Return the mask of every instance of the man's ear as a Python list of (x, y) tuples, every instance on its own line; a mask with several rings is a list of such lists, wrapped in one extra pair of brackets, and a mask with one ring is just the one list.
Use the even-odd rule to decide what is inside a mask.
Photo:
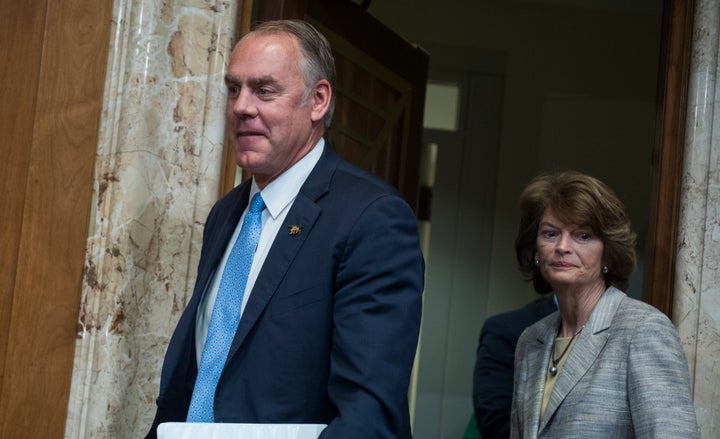
[(322, 121), (328, 111), (330, 104), (332, 92), (329, 82), (324, 79), (316, 83), (310, 96), (309, 97), (310, 104), (312, 107), (311, 121), (315, 122)]

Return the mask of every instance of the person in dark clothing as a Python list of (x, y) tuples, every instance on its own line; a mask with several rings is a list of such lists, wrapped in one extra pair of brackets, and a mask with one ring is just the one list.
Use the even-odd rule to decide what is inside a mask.
[(475, 415), (478, 427), (483, 439), (507, 439), (510, 435), (510, 415), (513, 390), (514, 354), (517, 341), (524, 329), (546, 316), (557, 310), (553, 295), (549, 294), (519, 309), (492, 316), (485, 321), (480, 334), (473, 379), (473, 399)]

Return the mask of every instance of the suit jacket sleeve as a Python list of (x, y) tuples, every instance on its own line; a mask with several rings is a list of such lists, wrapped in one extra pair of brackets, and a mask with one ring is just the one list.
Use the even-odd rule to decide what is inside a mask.
[(384, 195), (371, 202), (356, 220), (342, 249), (336, 275), (333, 315), (334, 327), (331, 352), (331, 368), (328, 387), (329, 398), (338, 410), (338, 415), (323, 432), (321, 438), (410, 438), (410, 430), (407, 397), (410, 375), (415, 354), (421, 318), (421, 296), (423, 288), (424, 264), (418, 241), (417, 225), (413, 212), (401, 198), (395, 195)]
[(698, 438), (699, 434), (693, 404), (690, 395), (690, 380), (688, 366), (680, 340), (670, 320), (660, 313), (653, 313), (648, 318), (646, 323), (640, 326), (643, 330), (634, 332), (629, 351), (628, 368), (628, 398), (636, 438)]

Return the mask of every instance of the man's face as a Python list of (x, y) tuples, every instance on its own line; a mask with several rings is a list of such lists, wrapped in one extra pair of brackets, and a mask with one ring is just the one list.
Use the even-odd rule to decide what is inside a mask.
[(301, 52), (294, 38), (285, 34), (251, 34), (239, 43), (232, 52), (226, 76), (228, 92), (226, 114), (237, 163), (240, 167), (253, 173), (257, 183), (262, 188), (298, 161), (312, 149), (324, 132), (323, 117), (327, 110), (330, 91), (328, 81), (320, 81), (316, 84), (311, 84), (309, 93), (300, 66)]

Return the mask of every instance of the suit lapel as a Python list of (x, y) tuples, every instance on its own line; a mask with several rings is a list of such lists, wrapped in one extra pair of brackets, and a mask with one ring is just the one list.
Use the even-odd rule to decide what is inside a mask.
[(550, 348), (559, 324), (559, 313), (553, 318), (547, 319), (540, 321), (544, 323), (542, 327), (537, 329), (538, 334), (532, 349), (528, 354), (529, 371), (527, 379), (528, 387), (525, 391), (523, 396), (524, 400), (524, 405), (527, 409), (525, 419), (527, 422), (524, 427), (524, 432), (537, 432), (539, 423), (539, 415), (542, 403), (545, 380), (546, 366), (549, 362)]
[(620, 303), (625, 295), (611, 286), (603, 295), (593, 311), (585, 329), (577, 336), (574, 346), (564, 364), (556, 382), (541, 420), (538, 432), (542, 431), (569, 393), (593, 365), (606, 343), (610, 334), (609, 329), (616, 311)]
[(188, 331), (194, 347), (197, 309), (206, 293), (209, 286), (213, 279), (213, 276), (237, 225), (240, 217), (248, 202), (250, 187), (250, 180), (232, 191), (228, 196), (227, 202), (231, 207), (217, 211), (217, 217), (212, 217), (206, 228), (206, 234), (204, 238), (203, 251), (208, 253), (201, 256), (194, 292), (184, 312), (189, 314), (188, 325), (182, 326)]
[(218, 213), (218, 217), (213, 224), (209, 224), (206, 230), (211, 231), (218, 231), (211, 234), (207, 234), (204, 239), (210, 241), (205, 245), (208, 245), (208, 250), (207, 261), (201, 260), (203, 264), (198, 271), (197, 285), (203, 285), (205, 289), (194, 294), (204, 295), (209, 284), (212, 280), (212, 276), (215, 272), (234, 232), (237, 226), (241, 216), (249, 201), (249, 195), (252, 181), (248, 180), (228, 195), (229, 199), (227, 201), (231, 208)]
[[(238, 329), (229, 352), (229, 358), (233, 356), (266, 308), (284, 276), (312, 229), (320, 213), (320, 208), (313, 202), (299, 194), (278, 233), (266, 260), (273, 262), (269, 264), (264, 264), (259, 274), (239, 323)], [(302, 225), (302, 232), (298, 234), (289, 234), (289, 225)]]
[[(327, 142), (323, 154), (298, 194), (275, 238), (261, 270), (256, 281), (241, 319), (234, 339), (230, 347), (228, 358), (232, 358), (244, 341), (251, 330), (265, 310), (290, 266), (310, 234), (321, 212), (321, 207), (315, 202), (328, 191), (329, 183), (339, 159)], [(302, 225), (302, 232), (297, 234), (288, 233), (290, 225)]]
[[(186, 387), (188, 394), (192, 393), (195, 377), (197, 373), (197, 366), (195, 344), (196, 318), (198, 308), (212, 280), (213, 275), (237, 224), (240, 216), (246, 205), (250, 187), (249, 183), (237, 188), (227, 196), (227, 202), (230, 208), (220, 209), (209, 216), (203, 246), (203, 252), (198, 269), (198, 274), (192, 296), (181, 317), (167, 353), (168, 357), (175, 355), (175, 361), (166, 359), (166, 364), (176, 364), (177, 370), (169, 375), (182, 377), (182, 382)], [(180, 345), (183, 349), (172, 349)]]

